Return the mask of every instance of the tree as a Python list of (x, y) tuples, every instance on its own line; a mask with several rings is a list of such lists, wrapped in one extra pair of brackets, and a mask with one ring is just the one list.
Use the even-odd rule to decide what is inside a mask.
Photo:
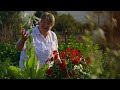
[(63, 32), (66, 28), (70, 30), (71, 31), (76, 31), (77, 29), (77, 22), (73, 17), (73, 16), (69, 14), (65, 15), (67, 14), (63, 14), (59, 16), (58, 16), (55, 26), (56, 30), (58, 31), (62, 31), (63, 29)]

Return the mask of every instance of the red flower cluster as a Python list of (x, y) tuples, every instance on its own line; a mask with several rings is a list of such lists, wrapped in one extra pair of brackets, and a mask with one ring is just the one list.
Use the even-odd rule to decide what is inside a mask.
[(71, 71), (75, 74), (74, 70), (74, 66), (77, 65), (78, 65), (82, 62), (85, 62), (86, 64), (90, 64), (90, 59), (88, 56), (85, 60), (83, 57), (81, 52), (76, 49), (72, 49), (69, 47), (68, 47), (65, 52), (60, 52), (60, 54), (58, 54), (57, 50), (53, 51), (53, 57), (50, 59), (48, 60), (53, 60), (54, 62), (53, 67), (51, 67), (51, 68), (47, 70), (47, 74), (50, 75), (56, 72), (57, 75), (57, 72), (62, 72), (62, 73), (71, 75)]
[(72, 59), (72, 64), (76, 64), (77, 65), (82, 57), (82, 53), (80, 52), (76, 49), (71, 50), (71, 48), (67, 48), (66, 51), (67, 52), (60, 52), (60, 56), (62, 59), (67, 58), (69, 61), (71, 57)]

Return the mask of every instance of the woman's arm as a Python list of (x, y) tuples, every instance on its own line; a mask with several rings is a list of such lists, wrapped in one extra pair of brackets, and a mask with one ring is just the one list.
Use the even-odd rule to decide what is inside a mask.
[(27, 40), (29, 36), (27, 32), (26, 34), (24, 27), (22, 30), (22, 37), (18, 42), (16, 45), (17, 52), (18, 51), (22, 51), (26, 40)]

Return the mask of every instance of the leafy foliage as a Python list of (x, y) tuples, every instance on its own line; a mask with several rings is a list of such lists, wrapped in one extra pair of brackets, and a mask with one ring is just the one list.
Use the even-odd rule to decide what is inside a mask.
[(3, 62), (7, 60), (5, 59), (9, 59), (11, 62), (12, 63), (16, 66), (18, 66), (19, 58), (20, 53), (16, 51), (15, 46), (16, 45), (13, 45), (5, 43), (0, 43), (0, 61)]
[(11, 63), (10, 59), (6, 58), (4, 62), (1, 62), (0, 60), (0, 79), (10, 79), (15, 77), (9, 72), (9, 71), (8, 67), (13, 64)]

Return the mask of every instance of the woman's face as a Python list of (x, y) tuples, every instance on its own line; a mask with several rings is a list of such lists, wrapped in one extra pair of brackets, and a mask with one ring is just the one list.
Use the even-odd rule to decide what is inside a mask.
[(40, 28), (43, 32), (47, 32), (52, 28), (52, 24), (46, 19), (45, 19), (41, 21), (40, 24)]

